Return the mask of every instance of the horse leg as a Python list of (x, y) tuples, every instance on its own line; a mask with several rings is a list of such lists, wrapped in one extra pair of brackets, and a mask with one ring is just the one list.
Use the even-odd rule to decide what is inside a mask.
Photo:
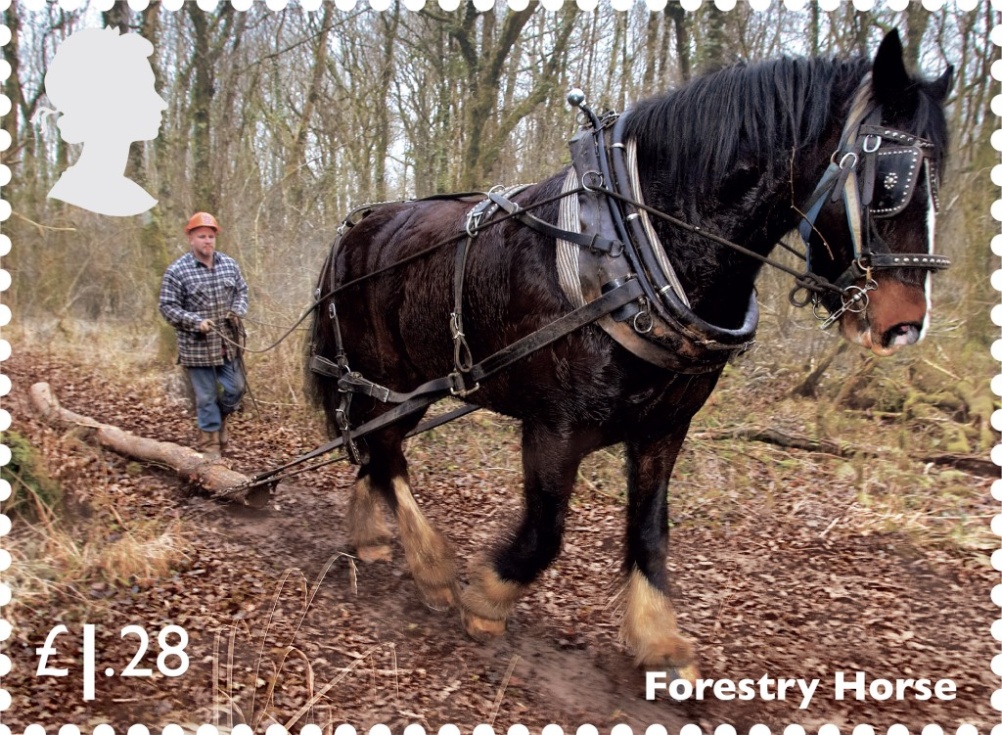
[(539, 426), (523, 427), (523, 461), (525, 506), (521, 523), (512, 538), (494, 551), (491, 557), (471, 568), (470, 583), (463, 591), (461, 598), (461, 610), (464, 627), (470, 636), (478, 640), (487, 640), (504, 634), (507, 619), (515, 603), (533, 581), (549, 566), (559, 553), (567, 508), (577, 470), (584, 453), (576, 445), (576, 434), (565, 435)]
[(357, 557), (364, 562), (388, 561), (392, 560), (391, 532), (385, 521), (379, 498), (381, 494), (378, 490), (373, 488), (370, 469), (368, 465), (362, 467), (352, 487), (347, 519), (349, 544), (355, 549)]
[(444, 536), (429, 523), (417, 504), (411, 492), (406, 460), (402, 450), (404, 430), (392, 430), (368, 439), (370, 460), (360, 471), (354, 487), (350, 514), (351, 538), (361, 560), (389, 559), (389, 532), (382, 519), (377, 500), (380, 496), (395, 513), (408, 566), (426, 604), (436, 610), (448, 610), (456, 604), (456, 568), (454, 551)]
[(635, 653), (637, 665), (643, 667), (667, 667), (675, 670), (678, 676), (693, 681), (699, 676), (693, 663), (693, 648), (691, 642), (679, 634), (674, 610), (667, 593), (668, 504), (667, 499), (667, 484), (689, 426), (687, 421), (684, 426), (665, 437), (652, 440), (634, 440), (626, 442), (628, 481), (627, 526), (625, 612), (621, 627), (621, 636)]

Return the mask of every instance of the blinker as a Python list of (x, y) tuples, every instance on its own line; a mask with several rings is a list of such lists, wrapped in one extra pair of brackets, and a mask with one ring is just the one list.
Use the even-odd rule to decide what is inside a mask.
[(888, 146), (876, 153), (874, 186), (870, 208), (871, 215), (877, 218), (887, 218), (896, 216), (908, 206), (916, 189), (922, 168), (921, 164), (923, 155), (922, 151), (916, 147)]

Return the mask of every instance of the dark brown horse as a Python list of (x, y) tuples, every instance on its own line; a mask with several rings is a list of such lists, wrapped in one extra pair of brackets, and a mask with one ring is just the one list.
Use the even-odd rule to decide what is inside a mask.
[[(838, 320), (842, 335), (881, 355), (919, 340), (927, 319), (929, 270), (946, 265), (943, 259), (930, 266), (938, 170), (947, 141), (942, 105), (950, 87), (951, 71), (931, 83), (908, 75), (899, 38), (893, 31), (870, 60), (785, 59), (724, 69), (638, 105), (620, 120), (618, 148), (635, 147), (640, 195), (649, 208), (616, 200), (626, 229), (646, 215), (669, 264), (660, 268), (640, 249), (622, 251), (622, 233), (604, 232), (590, 244), (560, 243), (546, 227), (500, 211), (469, 220), (466, 215), (484, 196), (444, 198), (373, 206), (340, 236), (320, 278), (320, 298), (311, 343), (313, 354), (395, 392), (405, 392), (449, 373), (455, 374), (567, 315), (624, 281), (644, 282), (631, 304), (547, 343), (480, 382), (456, 383), (468, 402), (521, 419), (525, 504), (520, 525), (469, 571), (468, 585), (458, 585), (455, 556), (446, 538), (429, 524), (413, 498), (401, 442), (422, 416), (418, 410), (360, 440), (362, 460), (351, 498), (348, 533), (360, 559), (389, 559), (391, 534), (381, 515), (384, 502), (395, 514), (409, 567), (427, 603), (436, 608), (459, 606), (466, 631), (477, 639), (501, 635), (516, 601), (557, 556), (576, 473), (582, 458), (601, 447), (624, 443), (628, 472), (625, 614), (621, 631), (642, 666), (674, 667), (692, 676), (693, 646), (679, 634), (667, 591), (668, 481), (691, 420), (713, 390), (727, 355), (751, 338), (756, 320), (753, 286), (764, 257), (784, 235), (804, 223), (812, 277), (799, 282)], [(584, 162), (576, 185), (567, 183), (571, 168), (506, 198), (553, 227), (561, 226), (561, 203), (575, 198), (584, 232), (609, 218), (588, 208), (608, 206), (610, 176)], [(369, 421), (394, 407), (375, 391), (355, 392), (347, 412), (337, 370), (311, 374), (311, 388), (335, 430)], [(568, 247), (579, 255), (577, 285), (556, 263)], [(601, 145), (594, 129), (584, 136), (592, 156)], [(472, 222), (474, 238), (456, 240)], [(461, 299), (455, 304), (458, 269)]]

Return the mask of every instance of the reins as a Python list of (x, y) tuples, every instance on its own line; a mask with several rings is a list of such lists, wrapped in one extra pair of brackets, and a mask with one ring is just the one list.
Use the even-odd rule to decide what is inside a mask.
[[(795, 294), (803, 289), (819, 293), (830, 292), (841, 294), (843, 290), (822, 277), (808, 271), (800, 271), (701, 228), (674, 217), (666, 212), (637, 201), (606, 187), (585, 185), (583, 188), (599, 193), (636, 208), (642, 209), (652, 215), (659, 218), (680, 229), (729, 248), (739, 253), (783, 272), (793, 277), (798, 286), (790, 294), (791, 303), (797, 306), (805, 306), (807, 302), (800, 303), (793, 298)], [(786, 249), (805, 260), (807, 257), (785, 244)]]
[[(560, 193), (522, 207), (494, 188), (467, 215), (466, 227), (457, 234), (385, 266), (326, 290), (317, 287), (313, 303), (286, 333), (261, 353), (278, 346), (322, 303), (329, 302), (337, 353), (336, 362), (316, 353), (310, 358), (310, 370), (336, 380), (342, 403), (334, 413), (339, 436), (314, 450), (271, 470), (256, 475), (234, 492), (268, 484), (347, 458), (358, 465), (365, 460), (355, 440), (390, 425), (450, 395), (464, 398), (479, 389), (481, 381), (581, 327), (650, 298), (651, 284), (642, 269), (653, 270), (658, 295), (666, 292), (665, 274), (653, 265), (651, 242), (636, 244), (616, 201), (793, 277), (795, 284), (788, 297), (799, 308), (814, 302), (815, 313), (826, 329), (846, 312), (866, 309), (869, 291), (876, 286), (869, 273), (876, 268), (909, 267), (936, 270), (949, 266), (948, 258), (926, 254), (895, 254), (871, 231), (870, 212), (879, 144), (886, 137), (916, 150), (905, 198), (888, 217), (907, 206), (918, 177), (913, 168), (922, 160), (921, 146), (932, 146), (916, 136), (879, 127), (879, 110), (869, 102), (866, 77), (854, 100), (837, 150), (808, 203), (806, 215), (795, 208), (801, 218), (800, 233), (808, 249), (804, 255), (782, 242), (781, 245), (806, 262), (802, 271), (643, 203), (638, 188), (631, 196), (616, 190), (614, 174), (622, 175), (622, 139), (612, 143), (618, 157), (610, 164), (603, 135), (611, 116), (600, 119), (584, 105), (584, 94), (574, 89), (567, 100), (588, 116), (598, 151), (597, 170), (586, 170), (576, 186), (566, 186)], [(549, 324), (475, 363), (463, 333), (462, 312), (463, 281), (469, 247), (481, 231), (513, 219), (547, 237), (615, 257), (627, 253), (635, 271), (622, 281), (610, 281), (608, 290)], [(454, 284), (455, 305), (449, 327), (455, 347), (454, 371), (405, 393), (375, 383), (349, 368), (333, 297), (450, 245), (457, 245)], [(813, 224), (824, 203), (841, 195), (845, 204), (854, 253), (853, 262), (834, 283), (811, 270), (811, 236), (818, 231)], [(606, 196), (616, 226), (613, 234), (574, 232), (531, 215), (530, 211), (584, 193)], [(356, 393), (395, 407), (359, 427), (352, 428), (348, 418), (351, 399)], [(336, 249), (346, 233), (382, 204), (359, 207), (344, 218), (324, 270), (333, 285)], [(421, 423), (407, 435), (418, 434), (478, 409), (468, 405)], [(842, 306), (824, 318), (816, 310), (825, 295), (840, 297)], [(301, 465), (341, 447), (347, 454), (297, 469)], [(931, 206), (935, 205), (933, 170), (925, 160)], [(856, 167), (863, 165), (863, 193), (857, 184)], [(472, 194), (436, 196), (427, 199), (461, 199)], [(854, 283), (865, 276), (867, 285), (858, 288)]]

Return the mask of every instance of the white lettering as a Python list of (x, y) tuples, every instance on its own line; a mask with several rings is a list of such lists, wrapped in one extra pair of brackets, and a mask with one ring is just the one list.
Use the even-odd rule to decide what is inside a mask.
[[(885, 701), (894, 696), (895, 688), (891, 682), (885, 679), (874, 679), (869, 686), (869, 693), (872, 698), (878, 701)], [(902, 681), (898, 681), (900, 687)], [(899, 695), (899, 699), (902, 697)]]
[(798, 708), (802, 709), (806, 709), (809, 705), (820, 682), (820, 679), (811, 679), (810, 681), (802, 679), (796, 679), (797, 683), (802, 695), (802, 701)]
[(719, 700), (726, 701), (732, 701), (735, 697), (736, 685), (732, 680), (726, 679), (719, 679), (716, 683), (713, 689), (714, 696)]
[(929, 679), (887, 679), (877, 678), (867, 683), (865, 672), (856, 672), (851, 675), (841, 672), (835, 672), (835, 700), (844, 700), (851, 691), (857, 700), (864, 700), (868, 697), (876, 701), (885, 701), (893, 699), (900, 701), (911, 698), (921, 702), (934, 698), (946, 701), (956, 699), (956, 682), (946, 679), (933, 681)]
[(852, 689), (855, 693), (855, 699), (860, 700), (865, 700), (865, 674), (862, 672), (856, 672), (854, 684), (846, 681), (846, 675), (842, 672), (836, 672), (835, 677), (835, 698), (840, 701), (845, 699), (846, 691)]
[(687, 680), (676, 677), (669, 685), (669, 694), (671, 698), (677, 701), (687, 700), (692, 696), (693, 690), (693, 685)]
[(707, 689), (712, 689), (714, 684), (714, 679), (698, 679), (696, 683), (696, 689), (695, 693), (696, 699), (701, 701), (705, 699), (705, 694)]
[(34, 650), (40, 659), (36, 673), (36, 676), (49, 676), (64, 677), (68, 675), (68, 670), (64, 668), (50, 668), (48, 665), (48, 656), (57, 654), (54, 645), (55, 639), (60, 635), (69, 631), (65, 625), (60, 624), (51, 630), (46, 639), (44, 646)]
[[(794, 692), (800, 694), (799, 708), (803, 710), (809, 707), (821, 684), (821, 679), (775, 678), (766, 674), (757, 679), (698, 679), (691, 681), (679, 678), (671, 679), (666, 671), (646, 671), (646, 700), (655, 700), (659, 691), (667, 691), (668, 696), (675, 701), (713, 699), (724, 701), (760, 699), (765, 702), (791, 699)], [(957, 685), (953, 680), (879, 678), (869, 679), (865, 672), (837, 672), (834, 678), (835, 699), (840, 701), (849, 699), (881, 701), (913, 699), (920, 702), (934, 699), (948, 701), (956, 699)], [(49, 674), (64, 675), (46, 667), (45, 653), (52, 655), (52, 641), (62, 631), (53, 630), (45, 646), (36, 650), (42, 660), (39, 668)]]
[[(920, 679), (914, 682), (914, 688), (916, 692), (915, 699), (920, 701), (924, 701), (928, 700), (932, 697), (932, 693), (930, 689), (930, 681), (927, 679)], [(911, 682), (913, 680), (906, 680), (907, 682)], [(899, 699), (904, 697), (899, 695)]]
[(935, 695), (937, 699), (949, 701), (950, 700), (955, 700), (957, 687), (954, 681), (949, 679), (937, 680), (934, 689)]
[(646, 671), (646, 700), (655, 700), (656, 691), (662, 689), (667, 689), (667, 672), (663, 671)]

